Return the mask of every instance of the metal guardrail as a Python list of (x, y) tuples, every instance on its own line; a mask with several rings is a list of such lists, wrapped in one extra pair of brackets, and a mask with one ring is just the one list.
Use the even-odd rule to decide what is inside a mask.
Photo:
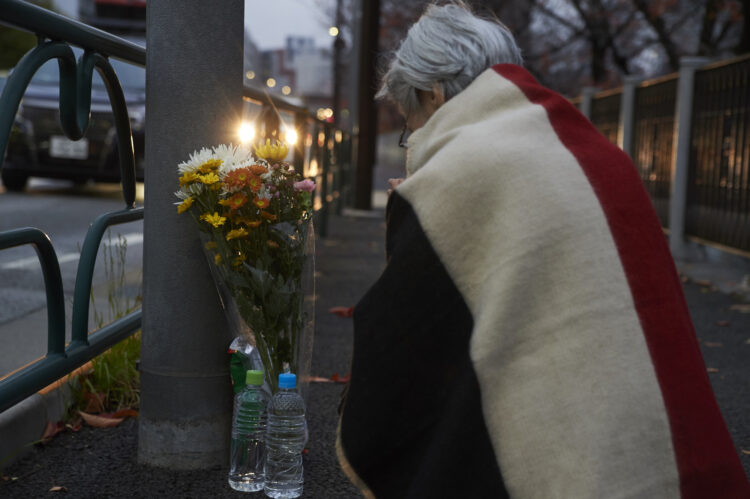
[(618, 139), (620, 114), (621, 88), (615, 91), (603, 92), (593, 97), (591, 104), (591, 121), (597, 128), (604, 135), (614, 144), (618, 144)]
[[(146, 55), (144, 48), (105, 32), (18, 0), (0, 0), (0, 23), (36, 33), (39, 43), (21, 59), (9, 77), (0, 97), (0, 159), (4, 156), (14, 118), (26, 88), (35, 72), (48, 60), (57, 59), (60, 70), (60, 120), (63, 133), (72, 141), (84, 137), (89, 124), (93, 70), (97, 70), (105, 83), (112, 106), (117, 136), (125, 210), (101, 214), (92, 224), (85, 238), (76, 276), (73, 307), (72, 340), (66, 347), (64, 297), (59, 262), (49, 237), (38, 228), (21, 228), (0, 233), (0, 249), (30, 244), (36, 249), (42, 267), (47, 297), (48, 323), (48, 345), (45, 357), (0, 380), (0, 413), (85, 363), (138, 330), (141, 324), (141, 310), (137, 310), (89, 334), (88, 327), (89, 299), (97, 253), (106, 227), (143, 218), (143, 208), (135, 208), (135, 160), (130, 122), (121, 85), (108, 60), (110, 56), (145, 67)], [(84, 48), (84, 53), (77, 62), (69, 44)]]
[(636, 88), (635, 97), (633, 146), (633, 160), (651, 200), (662, 226), (666, 228), (669, 224), (669, 205), (673, 158), (673, 145), (677, 88), (677, 75), (671, 75), (658, 81), (644, 83)]
[[(44, 358), (0, 380), (0, 412), (38, 391), (137, 331), (141, 324), (141, 309), (89, 334), (88, 329), (89, 298), (97, 252), (106, 227), (143, 218), (143, 208), (135, 208), (135, 164), (130, 123), (121, 85), (107, 58), (113, 57), (141, 66), (146, 65), (146, 52), (144, 48), (108, 33), (18, 0), (0, 0), (0, 22), (38, 35), (39, 44), (22, 58), (8, 79), (0, 97), (0, 159), (4, 156), (13, 121), (26, 88), (35, 72), (48, 60), (57, 59), (60, 67), (60, 115), (63, 132), (70, 140), (78, 140), (85, 135), (89, 122), (93, 69), (98, 70), (107, 87), (113, 110), (117, 136), (125, 210), (102, 214), (92, 224), (85, 238), (76, 278), (72, 318), (72, 341), (66, 347), (64, 299), (59, 263), (49, 237), (41, 230), (34, 228), (17, 229), (0, 233), (0, 250), (30, 243), (37, 251), (44, 274), (48, 312), (48, 350)], [(332, 209), (340, 212), (350, 193), (346, 187), (351, 174), (351, 137), (328, 123), (311, 117), (307, 109), (251, 87), (244, 87), (243, 99), (272, 111), (280, 118), (282, 113), (290, 114), (299, 138), (295, 146), (293, 163), (298, 170), (314, 177), (318, 186), (315, 197), (316, 225), (321, 236), (326, 237), (328, 217)], [(69, 44), (84, 48), (84, 53), (77, 62)]]
[(697, 71), (695, 75), (695, 98), (693, 103), (692, 148), (686, 219), (686, 234), (708, 240), (746, 252), (750, 250), (750, 134), (750, 54), (739, 58), (710, 65)]

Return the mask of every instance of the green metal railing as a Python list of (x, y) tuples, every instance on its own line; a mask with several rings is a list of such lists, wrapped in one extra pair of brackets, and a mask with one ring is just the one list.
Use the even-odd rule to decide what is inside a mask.
[[(123, 195), (125, 203), (123, 210), (102, 214), (92, 223), (85, 238), (78, 266), (75, 285), (72, 318), (72, 341), (65, 346), (65, 321), (64, 294), (59, 262), (49, 237), (38, 228), (21, 228), (0, 233), (0, 249), (30, 244), (37, 250), (43, 273), (47, 298), (48, 326), (48, 345), (45, 357), (0, 380), (0, 412), (64, 376), (138, 330), (141, 324), (141, 310), (137, 310), (89, 334), (88, 328), (89, 302), (97, 253), (105, 230), (110, 226), (143, 219), (143, 207), (135, 208), (135, 159), (130, 122), (122, 88), (108, 58), (113, 57), (145, 67), (146, 53), (144, 48), (105, 32), (18, 0), (0, 0), (0, 23), (37, 34), (38, 44), (21, 59), (9, 77), (0, 97), (0, 158), (4, 157), (14, 118), (27, 86), (35, 73), (46, 61), (57, 59), (60, 72), (60, 122), (63, 133), (72, 141), (84, 137), (89, 124), (93, 70), (98, 71), (107, 89), (112, 107), (117, 135)], [(84, 52), (77, 62), (70, 44), (83, 48)]]
[[(60, 71), (60, 119), (63, 132), (73, 141), (84, 137), (89, 124), (92, 75), (96, 68), (106, 86), (112, 106), (117, 136), (125, 209), (100, 215), (92, 224), (85, 238), (76, 276), (72, 316), (72, 341), (65, 346), (65, 321), (64, 298), (59, 263), (49, 237), (38, 228), (23, 228), (0, 233), (0, 249), (30, 244), (37, 250), (43, 272), (47, 297), (48, 323), (48, 346), (46, 357), (0, 380), (0, 412), (62, 377), (138, 330), (141, 324), (141, 310), (137, 310), (92, 333), (88, 331), (89, 301), (97, 252), (106, 227), (143, 218), (143, 208), (135, 208), (135, 163), (130, 123), (121, 85), (107, 58), (114, 57), (139, 66), (146, 66), (146, 53), (144, 48), (105, 32), (18, 0), (0, 0), (0, 23), (37, 34), (39, 44), (24, 56), (10, 75), (0, 97), (0, 159), (4, 156), (13, 122), (23, 95), (32, 77), (43, 63), (57, 58)], [(243, 100), (266, 111), (265, 116), (276, 116), (276, 134), (281, 123), (297, 132), (298, 140), (294, 147), (293, 164), (297, 170), (315, 178), (318, 187), (315, 195), (316, 225), (321, 236), (327, 235), (329, 213), (334, 209), (338, 214), (350, 197), (351, 163), (351, 137), (331, 124), (312, 117), (307, 109), (250, 87), (244, 87)], [(69, 44), (83, 48), (84, 52), (77, 62)], [(289, 123), (284, 122), (283, 115), (290, 115)]]

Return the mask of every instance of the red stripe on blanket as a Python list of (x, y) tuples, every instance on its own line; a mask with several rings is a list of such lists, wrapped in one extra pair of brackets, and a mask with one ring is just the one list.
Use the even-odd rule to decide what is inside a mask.
[(628, 157), (599, 133), (576, 108), (556, 93), (543, 87), (524, 69), (514, 65), (503, 64), (492, 67), (496, 72), (516, 85), (531, 102), (543, 106), (558, 137), (580, 164), (601, 204), (620, 256), (649, 349), (668, 414), (680, 480), (681, 493), (684, 498), (729, 497), (750, 497), (750, 488), (712, 392), (677, 273), (658, 220), (635, 168)]

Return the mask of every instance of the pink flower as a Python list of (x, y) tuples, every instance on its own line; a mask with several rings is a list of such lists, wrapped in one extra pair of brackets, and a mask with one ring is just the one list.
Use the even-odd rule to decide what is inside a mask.
[(315, 183), (308, 179), (306, 179), (298, 182), (294, 182), (293, 186), (295, 191), (299, 191), (312, 192), (315, 188)]

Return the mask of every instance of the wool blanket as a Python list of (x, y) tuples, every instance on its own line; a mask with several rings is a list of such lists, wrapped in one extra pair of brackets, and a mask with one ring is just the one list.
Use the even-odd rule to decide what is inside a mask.
[(675, 267), (656, 216), (632, 162), (565, 99), (540, 85), (521, 66), (499, 65), (486, 70), (468, 88), (444, 104), (409, 140), (406, 180), (392, 193), (387, 210), (387, 267), (354, 309), (355, 333), (350, 385), (340, 420), (337, 448), (342, 468), (368, 497), (399, 498), (477, 497), (552, 498), (749, 498), (750, 488), (711, 389)]

